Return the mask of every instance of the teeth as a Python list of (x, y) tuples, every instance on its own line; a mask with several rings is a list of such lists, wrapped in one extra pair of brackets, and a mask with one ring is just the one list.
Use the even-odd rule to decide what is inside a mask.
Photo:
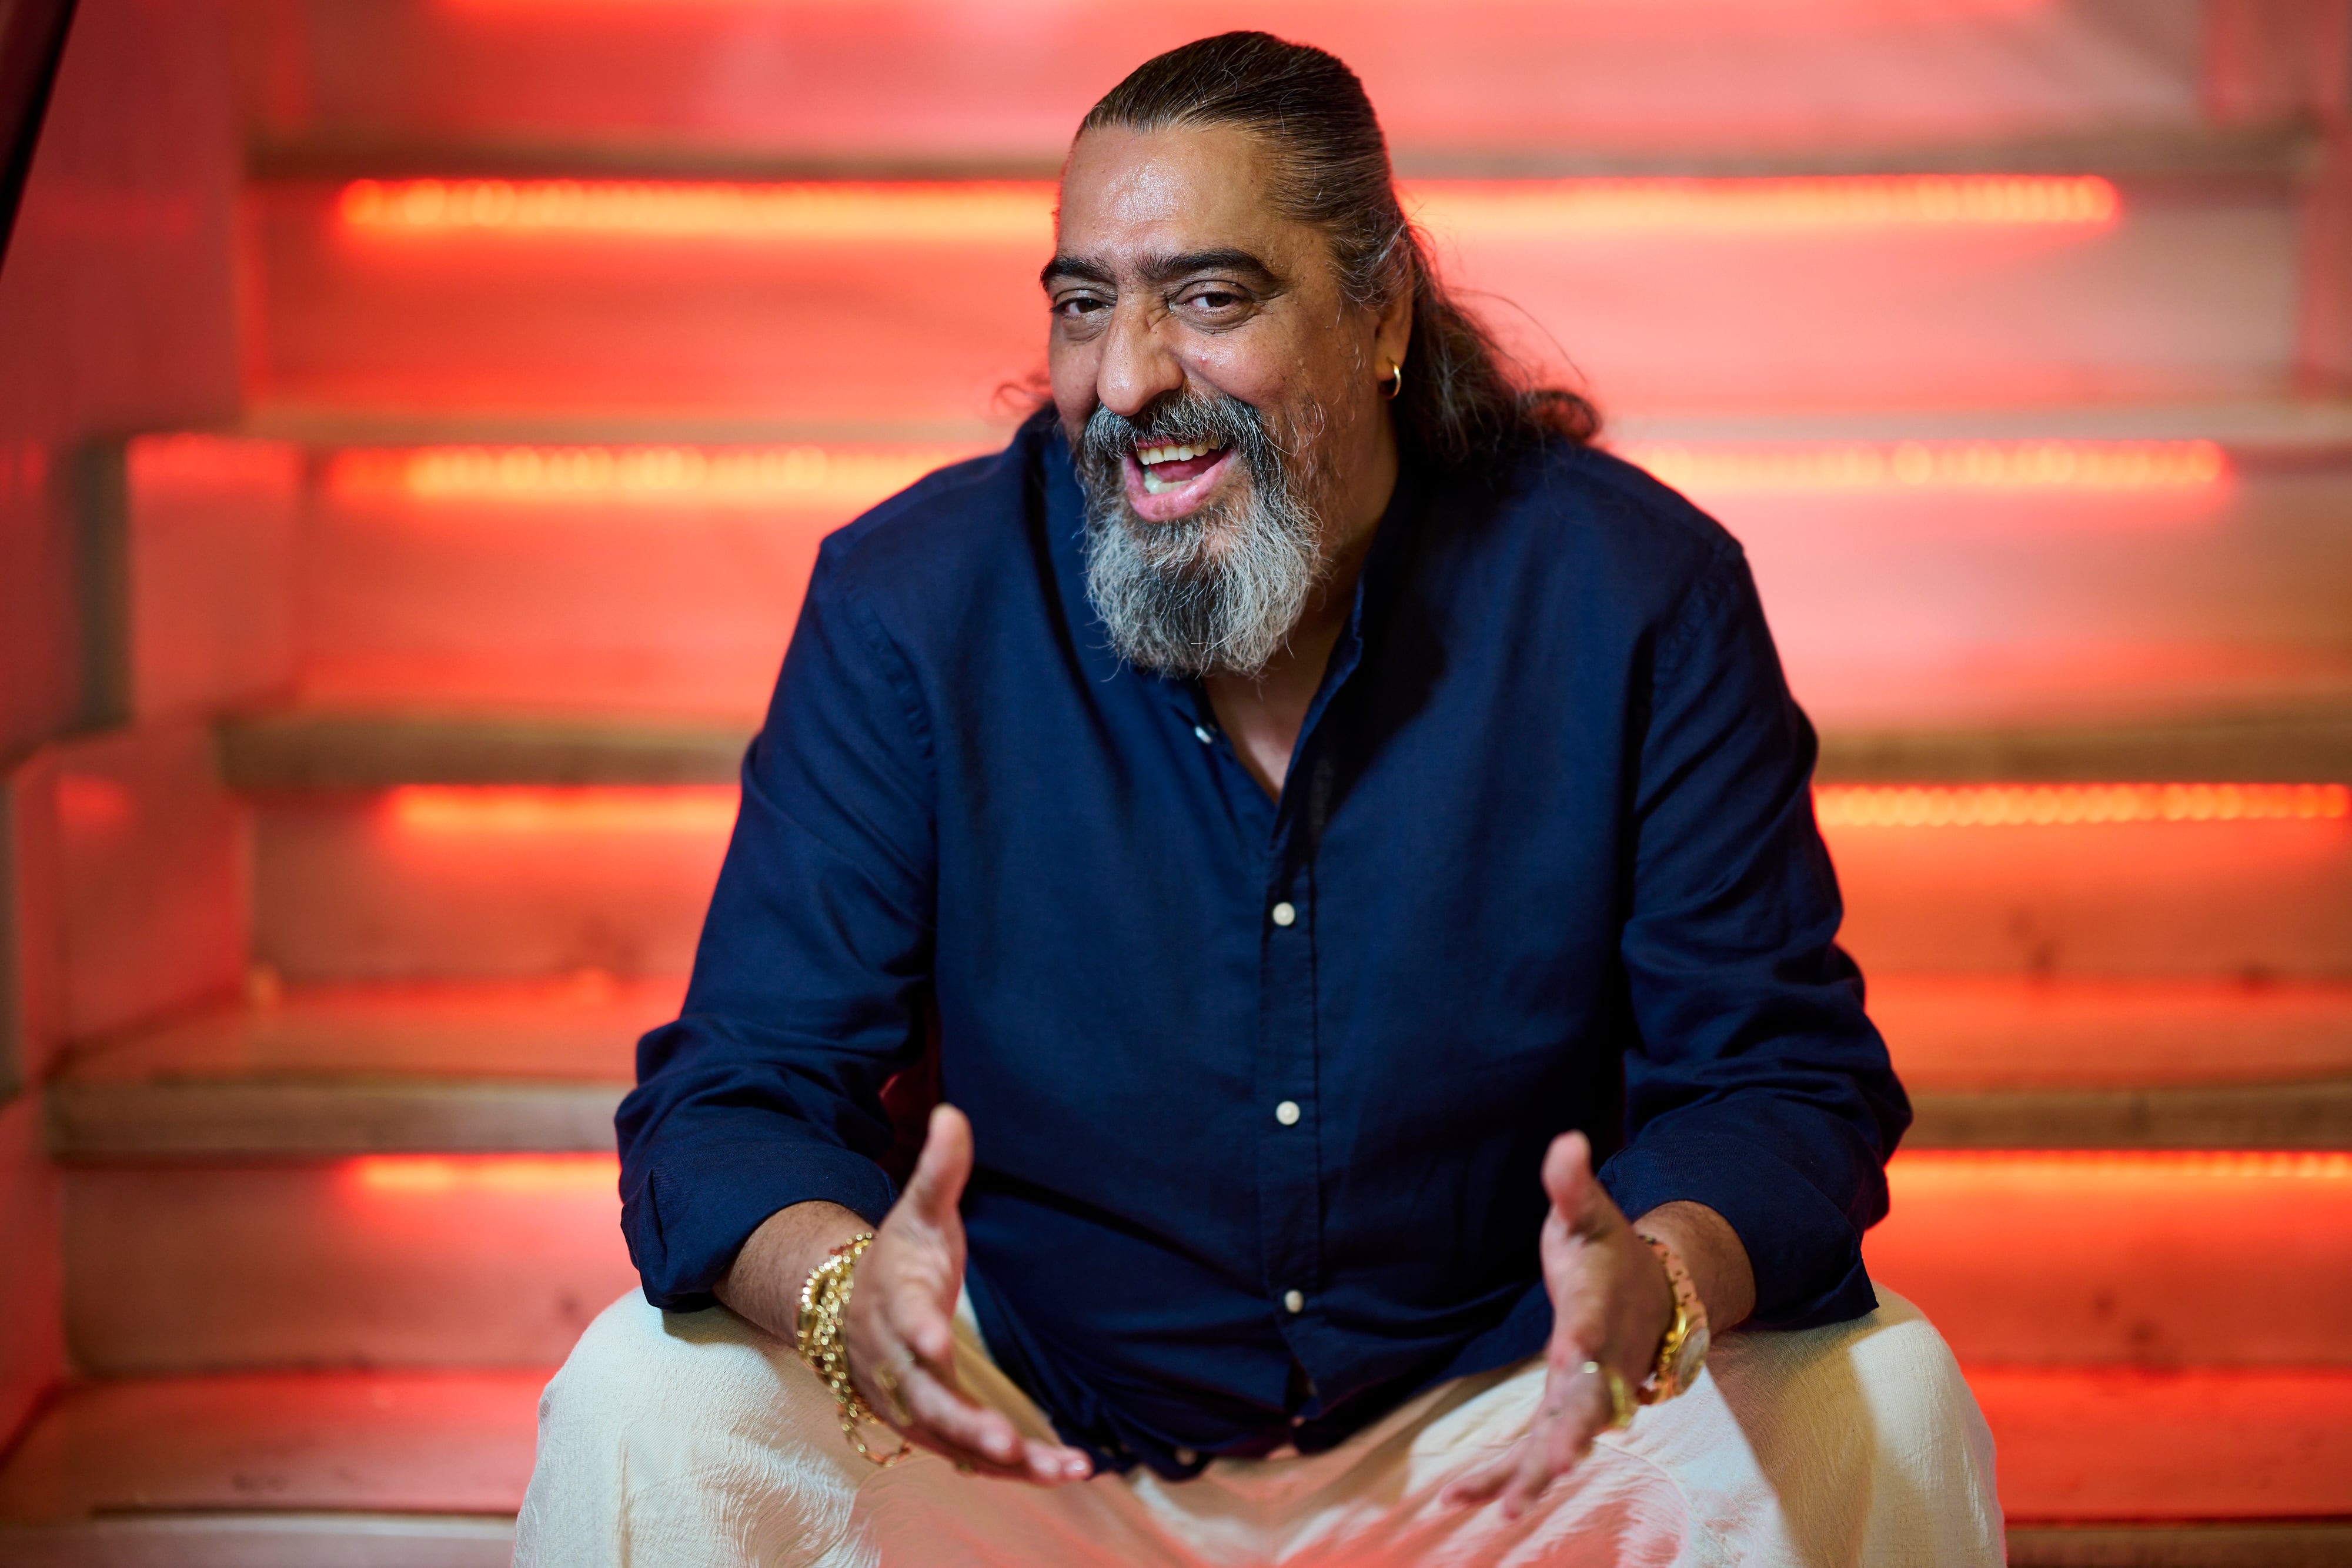
[(1147, 468), (1143, 476), (1143, 486), (1147, 494), (1157, 495), (1180, 486), (1176, 482), (1166, 481), (1157, 478)]
[(1184, 461), (1204, 455), (1216, 448), (1205, 444), (1168, 444), (1138, 449), (1139, 461), (1147, 465), (1164, 463)]

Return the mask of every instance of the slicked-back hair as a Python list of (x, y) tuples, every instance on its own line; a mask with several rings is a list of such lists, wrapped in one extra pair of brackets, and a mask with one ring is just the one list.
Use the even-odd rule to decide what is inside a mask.
[(1321, 231), (1328, 237), (1343, 296), (1359, 307), (1379, 310), (1408, 289), (1412, 298), (1412, 330), (1403, 382), (1393, 409), (1402, 435), (1449, 468), (1501, 458), (1547, 437), (1584, 444), (1598, 433), (1600, 418), (1591, 402), (1571, 391), (1527, 385), (1513, 372), (1488, 330), (1450, 295), (1434, 271), (1426, 238), (1401, 208), (1385, 140), (1370, 101), (1352, 70), (1330, 53), (1260, 32), (1236, 31), (1198, 40), (1146, 61), (1093, 107), (1078, 131), (1114, 127), (1146, 131), (1185, 126), (1234, 125), (1261, 136), (1276, 152), (1270, 194), (1279, 212)]

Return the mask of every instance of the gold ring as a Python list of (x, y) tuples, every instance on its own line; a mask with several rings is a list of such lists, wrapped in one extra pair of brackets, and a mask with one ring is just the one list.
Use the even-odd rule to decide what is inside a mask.
[(1612, 1368), (1594, 1360), (1586, 1360), (1578, 1369), (1580, 1375), (1597, 1375), (1602, 1377), (1608, 1391), (1611, 1407), (1610, 1430), (1623, 1429), (1631, 1424), (1637, 1407), (1630, 1388), (1622, 1375)]

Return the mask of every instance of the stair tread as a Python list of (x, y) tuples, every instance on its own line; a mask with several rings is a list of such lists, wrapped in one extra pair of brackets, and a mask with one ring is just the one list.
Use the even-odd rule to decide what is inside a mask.
[[(545, 1370), (478, 1373), (256, 1374), (127, 1380), (70, 1388), (39, 1420), (0, 1473), (0, 1521), (15, 1524), (63, 1521), (111, 1514), (253, 1509), (448, 1514), (511, 1512), (519, 1504), (532, 1460), (535, 1406)], [(2291, 1519), (2344, 1513), (2343, 1475), (2352, 1470), (2352, 1370), (2296, 1368), (2146, 1374), (2123, 1369), (1968, 1367), (2000, 1450), (2003, 1507), (2013, 1521)]]
[[(1746, 443), (1938, 440), (2213, 440), (2236, 452), (2324, 454), (2352, 448), (2352, 398), (2319, 395), (2162, 401), (2104, 401), (2009, 406), (1758, 410), (1742, 412), (1631, 414), (1609, 423), (1610, 440)], [(290, 441), (320, 449), (472, 444), (842, 444), (993, 447), (1010, 437), (1002, 422), (805, 421), (689, 413), (595, 416), (558, 411), (466, 413), (307, 404), (265, 396), (237, 423), (202, 434)]]
[[(71, 1159), (332, 1155), (387, 1152), (603, 1151), (611, 1148), (610, 1113), (634, 1075), (635, 1040), (677, 1012), (684, 981), (583, 976), (548, 981), (309, 986), (79, 1045), (67, 1053), (46, 1093), (52, 1151)], [(2352, 984), (2064, 980), (2022, 977), (1886, 975), (1874, 979), (1871, 1002), (1916, 1104), (1909, 1147), (2352, 1147)]]
[(759, 724), (757, 716), (715, 716), (698, 721), (623, 716), (297, 709), (226, 719), (215, 730), (226, 783), (247, 789), (368, 789), (410, 783), (625, 784), (735, 783), (745, 746)]
[(129, 1380), (69, 1387), (35, 1424), (0, 1473), (0, 1521), (16, 1523), (72, 1520), (102, 1514), (228, 1509), (510, 1514), (517, 1507), (533, 1459), (536, 1402), (550, 1372), (528, 1369), (459, 1373), (273, 1373)]
[[(406, 784), (732, 784), (759, 716), (748, 714), (688, 716), (472, 707), (311, 705), (224, 718), (215, 732), (226, 782), (239, 789), (374, 789)], [(2314, 782), (2352, 779), (2352, 706), (2331, 703), (2131, 721), (1823, 730), (1817, 777), (1823, 782), (2243, 781)]]

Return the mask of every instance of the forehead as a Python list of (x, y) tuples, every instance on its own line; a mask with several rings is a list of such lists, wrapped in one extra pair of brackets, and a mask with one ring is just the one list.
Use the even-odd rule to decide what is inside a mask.
[(1064, 172), (1056, 217), (1058, 249), (1114, 263), (1151, 254), (1170, 254), (1234, 246), (1286, 256), (1315, 237), (1311, 229), (1279, 215), (1265, 195), (1268, 149), (1259, 137), (1236, 126), (1215, 125), (1167, 128), (1146, 131), (1114, 127), (1088, 131), (1077, 140)]

